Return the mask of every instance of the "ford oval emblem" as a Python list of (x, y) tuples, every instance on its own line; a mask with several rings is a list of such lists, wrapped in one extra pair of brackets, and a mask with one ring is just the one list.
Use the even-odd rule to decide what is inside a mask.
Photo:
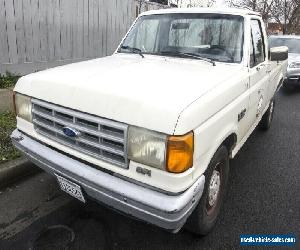
[(73, 137), (73, 138), (78, 136), (80, 133), (80, 132), (72, 128), (68, 127), (64, 127), (63, 129), (63, 133), (67, 136), (69, 137)]

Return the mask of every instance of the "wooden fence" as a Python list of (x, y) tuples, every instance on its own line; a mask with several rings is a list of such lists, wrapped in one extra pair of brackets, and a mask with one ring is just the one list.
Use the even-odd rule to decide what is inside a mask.
[(145, 3), (144, 1), (130, 0), (0, 0), (0, 74), (8, 71), (17, 74), (24, 74), (63, 64), (109, 55), (115, 50), (124, 35), (140, 11), (166, 7), (155, 3)]

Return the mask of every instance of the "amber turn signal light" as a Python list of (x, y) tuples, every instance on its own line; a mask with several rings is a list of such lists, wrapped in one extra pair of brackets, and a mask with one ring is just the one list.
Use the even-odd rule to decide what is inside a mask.
[(194, 141), (194, 136), (193, 132), (191, 132), (187, 134), (182, 136), (170, 136), (168, 137), (167, 148), (167, 171), (174, 173), (181, 173), (193, 166)]

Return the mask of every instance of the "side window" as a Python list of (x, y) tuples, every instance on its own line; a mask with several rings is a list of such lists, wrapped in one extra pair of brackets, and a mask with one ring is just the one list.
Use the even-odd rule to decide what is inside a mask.
[(252, 38), (253, 44), (252, 42), (253, 50), (252, 54), (253, 53), (254, 60), (253, 65), (251, 62), (251, 66), (255, 66), (265, 61), (265, 53), (263, 36), (260, 21), (258, 20), (251, 20), (251, 26)]

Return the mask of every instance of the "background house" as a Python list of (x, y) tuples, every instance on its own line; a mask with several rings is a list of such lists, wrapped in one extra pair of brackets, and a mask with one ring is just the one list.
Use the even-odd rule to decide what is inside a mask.
[(278, 23), (270, 22), (267, 25), (267, 29), (268, 35), (282, 35), (283, 33), (283, 25)]
[(211, 0), (169, 0), (168, 3), (169, 4), (173, 4), (181, 8), (192, 7), (206, 7), (210, 6)]

